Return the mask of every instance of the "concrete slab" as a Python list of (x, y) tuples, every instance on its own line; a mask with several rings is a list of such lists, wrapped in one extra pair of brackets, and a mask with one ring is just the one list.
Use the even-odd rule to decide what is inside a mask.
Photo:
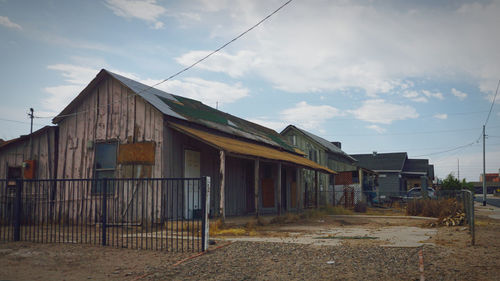
[(311, 233), (288, 233), (289, 237), (236, 237), (226, 238), (226, 240), (235, 241), (250, 241), (263, 242), (286, 243), (308, 244), (318, 246), (328, 245), (329, 246), (336, 246), (341, 244), (342, 239), (333, 239), (328, 237), (352, 237), (376, 237), (376, 240), (384, 242), (380, 246), (389, 247), (418, 247), (425, 244), (432, 245), (432, 243), (424, 242), (437, 234), (437, 229), (429, 229), (416, 227), (400, 226), (394, 226), (392, 227), (385, 227), (377, 229), (370, 229), (358, 227), (343, 227), (328, 229), (316, 230)]

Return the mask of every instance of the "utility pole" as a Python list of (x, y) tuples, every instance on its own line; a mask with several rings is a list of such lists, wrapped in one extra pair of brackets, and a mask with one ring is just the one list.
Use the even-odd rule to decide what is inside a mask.
[(459, 157), (457, 160), (457, 176), (459, 182), (460, 180), (460, 170), (459, 161)]
[(486, 181), (485, 156), (485, 136), (486, 138), (485, 131), (485, 125), (483, 125), (483, 175), (482, 179), (483, 187), (483, 206), (486, 206), (486, 197), (487, 192), (486, 185)]
[(33, 128), (34, 110), (33, 108), (30, 108), (30, 113), (28, 113), (29, 118), (31, 119), (30, 136), (30, 155), (30, 159), (32, 158), (33, 150), (33, 142), (32, 138)]
[(33, 132), (33, 125), (34, 113), (34, 109), (32, 108), (30, 108), (30, 113), (28, 113), (28, 115), (31, 120), (30, 134), (34, 133)]

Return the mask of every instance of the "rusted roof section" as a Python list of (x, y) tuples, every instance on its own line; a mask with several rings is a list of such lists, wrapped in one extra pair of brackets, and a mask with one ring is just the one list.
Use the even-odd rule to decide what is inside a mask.
[(240, 140), (219, 135), (174, 123), (169, 123), (169, 126), (176, 130), (202, 141), (218, 149), (223, 150), (231, 154), (247, 156), (272, 160), (283, 161), (298, 165), (304, 167), (332, 174), (336, 174), (336, 172), (328, 168), (306, 158), (295, 154), (284, 151), (281, 151), (267, 146), (243, 141)]
[(304, 152), (297, 151), (284, 140), (279, 133), (273, 130), (245, 120), (210, 107), (198, 101), (184, 97), (171, 94), (149, 86), (115, 73), (102, 69), (98, 74), (80, 94), (57, 116), (53, 119), (53, 123), (58, 123), (66, 116), (72, 113), (72, 109), (103, 79), (109, 75), (117, 80), (141, 97), (165, 115), (195, 123), (213, 129), (229, 134), (270, 145), (280, 149), (300, 154)]

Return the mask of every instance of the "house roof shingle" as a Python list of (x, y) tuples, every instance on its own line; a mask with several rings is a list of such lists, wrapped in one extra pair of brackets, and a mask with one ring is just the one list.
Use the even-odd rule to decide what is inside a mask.
[(351, 154), (351, 156), (358, 160), (358, 165), (364, 168), (376, 171), (402, 171), (404, 166), (405, 161), (407, 158), (407, 152), (397, 152), (395, 153), (384, 153), (362, 154)]
[(428, 159), (407, 159), (404, 165), (403, 172), (416, 173), (428, 174), (429, 167), (429, 163)]

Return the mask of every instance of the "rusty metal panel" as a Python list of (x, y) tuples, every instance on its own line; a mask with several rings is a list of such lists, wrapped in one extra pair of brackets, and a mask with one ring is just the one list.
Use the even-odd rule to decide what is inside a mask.
[(142, 143), (121, 144), (119, 145), (118, 154), (118, 164), (144, 164), (155, 165), (155, 142), (140, 142)]
[(36, 162), (35, 160), (26, 160), (24, 161), (25, 165), (23, 173), (23, 178), (26, 179), (33, 179), (35, 178)]

